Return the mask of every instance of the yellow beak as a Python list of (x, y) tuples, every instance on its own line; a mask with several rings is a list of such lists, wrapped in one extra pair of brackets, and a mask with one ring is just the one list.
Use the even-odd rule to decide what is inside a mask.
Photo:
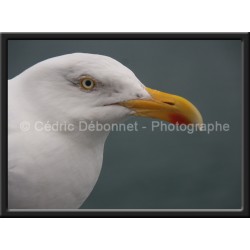
[(159, 119), (172, 123), (177, 124), (202, 124), (203, 122), (202, 117), (200, 113), (196, 107), (190, 102), (184, 98), (155, 90), (149, 88), (146, 89), (153, 99), (143, 99), (131, 100), (119, 103), (121, 105), (135, 111), (134, 115)]

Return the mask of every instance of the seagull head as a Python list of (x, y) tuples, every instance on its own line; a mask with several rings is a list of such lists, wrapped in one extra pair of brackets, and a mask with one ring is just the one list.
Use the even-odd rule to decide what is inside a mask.
[(53, 118), (58, 120), (66, 117), (70, 120), (84, 120), (104, 122), (117, 122), (131, 115), (147, 117), (158, 119), (177, 124), (202, 124), (202, 118), (200, 113), (192, 103), (182, 97), (162, 92), (148, 88), (142, 84), (132, 71), (117, 61), (109, 57), (95, 54), (77, 53), (55, 57), (44, 61), (28, 69), (22, 77), (29, 76), (26, 91), (31, 91), (32, 98), (37, 101), (41, 112), (48, 113), (53, 110)]

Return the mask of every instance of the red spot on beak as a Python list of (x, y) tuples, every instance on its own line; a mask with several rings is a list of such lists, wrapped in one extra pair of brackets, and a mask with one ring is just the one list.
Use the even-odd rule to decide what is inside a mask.
[(184, 124), (190, 124), (190, 121), (183, 116), (184, 115), (178, 114), (172, 114), (170, 115), (171, 123), (179, 125)]

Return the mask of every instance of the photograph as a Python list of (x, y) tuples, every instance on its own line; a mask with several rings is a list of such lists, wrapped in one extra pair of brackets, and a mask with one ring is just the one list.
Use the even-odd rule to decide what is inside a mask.
[(1, 217), (245, 217), (249, 216), (248, 197), (249, 170), (247, 168), (248, 120), (249, 56), (249, 35), (245, 33), (154, 33), (64, 33), (2, 33), (1, 38), (2, 70), (1, 89), (2, 140)]

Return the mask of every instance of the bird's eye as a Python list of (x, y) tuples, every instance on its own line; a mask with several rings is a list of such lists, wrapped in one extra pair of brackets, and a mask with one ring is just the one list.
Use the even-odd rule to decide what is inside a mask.
[(80, 87), (86, 90), (92, 90), (95, 86), (95, 81), (92, 79), (88, 78), (84, 78), (80, 80)]

